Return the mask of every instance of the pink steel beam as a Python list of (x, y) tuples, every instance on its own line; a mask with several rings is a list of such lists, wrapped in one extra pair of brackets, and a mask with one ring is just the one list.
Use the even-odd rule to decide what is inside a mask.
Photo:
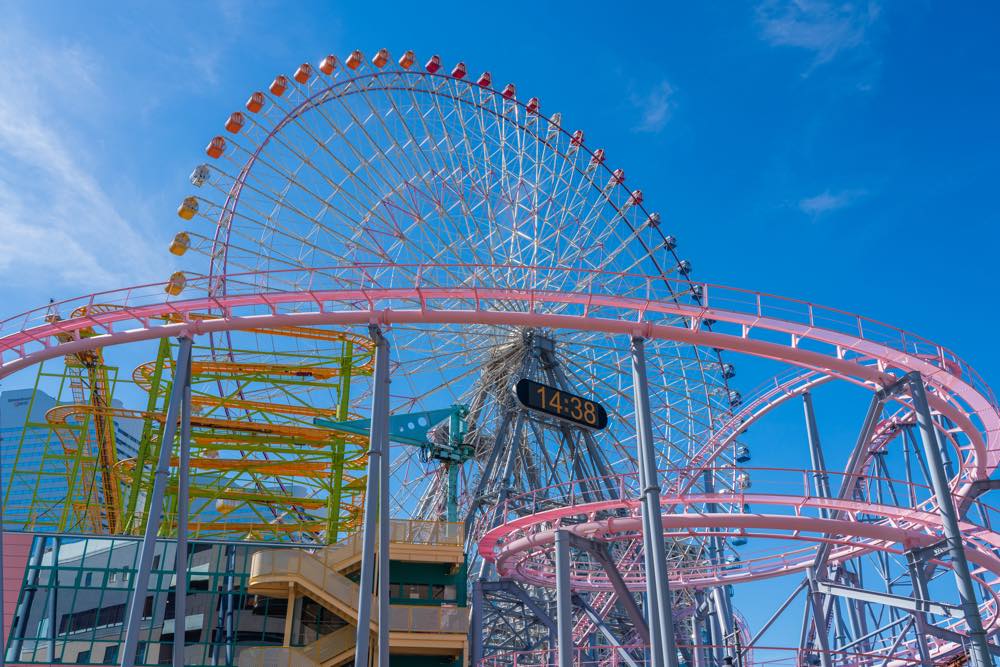
[[(699, 494), (665, 498), (663, 502), (685, 507), (685, 513), (663, 515), (665, 536), (676, 537), (713, 535), (736, 528), (753, 537), (814, 542), (829, 541), (839, 546), (831, 555), (832, 561), (844, 561), (876, 550), (893, 553), (938, 542), (941, 534), (940, 519), (936, 512), (876, 505), (865, 502), (779, 494)], [(480, 543), (480, 554), (496, 561), (498, 573), (535, 585), (552, 586), (552, 573), (546, 563), (553, 525), (591, 539), (634, 540), (641, 527), (636, 500), (600, 502), (550, 510), (513, 521), (486, 534)], [(775, 577), (803, 571), (813, 563), (812, 550), (772, 558), (774, 565), (755, 566), (753, 561), (722, 565), (705, 565), (700, 572), (674, 571), (673, 588), (703, 588)], [(1000, 535), (965, 521), (961, 526), (966, 538), (967, 559), (978, 567), (973, 577), (991, 596), (979, 607), (986, 627), (992, 631), (998, 624), (1000, 561), (994, 550), (1000, 547)], [(695, 509), (706, 503), (732, 503), (741, 506), (745, 502), (786, 508), (792, 514), (704, 514)], [(826, 519), (800, 514), (805, 507), (833, 509), (853, 516), (858, 513), (881, 515), (886, 520), (875, 523), (860, 522), (849, 519)], [(571, 514), (577, 517), (593, 517), (596, 512), (612, 509), (627, 509), (633, 515), (571, 525), (560, 526), (560, 519)], [(610, 590), (600, 573), (574, 574), (574, 588), (585, 590)], [(962, 631), (962, 621), (952, 620), (944, 625), (957, 632)], [(955, 647), (947, 643), (934, 647), (937, 654), (947, 653)], [(643, 580), (626, 581), (630, 589), (641, 591)], [(536, 529), (524, 535), (528, 526)], [(949, 564), (935, 561), (941, 567)]]
[[(970, 438), (971, 446), (963, 462), (964, 482), (985, 478), (1000, 462), (1000, 419), (992, 393), (972, 370), (939, 345), (933, 358), (908, 352), (909, 345), (934, 345), (898, 331), (901, 350), (865, 337), (865, 327), (882, 326), (854, 315), (857, 333), (832, 330), (814, 325), (818, 314), (839, 313), (790, 299), (783, 303), (804, 309), (805, 324), (764, 314), (763, 300), (777, 297), (703, 284), (703, 305), (684, 305), (667, 300), (501, 287), (460, 285), (452, 287), (425, 287), (421, 286), (251, 293), (144, 304), (26, 328), (0, 336), (0, 377), (52, 357), (133, 341), (155, 339), (184, 331), (194, 334), (262, 327), (327, 324), (350, 325), (408, 323), (443, 324), (483, 324), (582, 330), (669, 340), (732, 350), (782, 361), (871, 385), (884, 386), (895, 381), (897, 376), (847, 358), (847, 351), (879, 362), (879, 367), (919, 371), (936, 390), (930, 397), (933, 409), (950, 418)], [(749, 313), (710, 306), (709, 294), (731, 294), (757, 302)], [(217, 320), (153, 324), (154, 319), (170, 316), (176, 318), (207, 311), (223, 313)], [(698, 324), (704, 317), (739, 326), (739, 335), (702, 330)], [(691, 328), (654, 324), (652, 317), (689, 317)], [(525, 305), (527, 310), (519, 312), (484, 309), (485, 304), (499, 302)], [(753, 338), (757, 330), (789, 335), (788, 344)], [(569, 305), (584, 307), (582, 316), (542, 311)], [(806, 339), (830, 347), (830, 354), (802, 347)], [(271, 314), (236, 315), (237, 310), (264, 306)], [(281, 307), (312, 305), (314, 312), (282, 313)], [(98, 335), (80, 339), (79, 329), (92, 326)], [(114, 326), (139, 322), (140, 327), (118, 332)], [(616, 317), (598, 317), (600, 309), (614, 310)], [(77, 338), (64, 343), (53, 340), (55, 335)], [(412, 304), (413, 308), (395, 309), (394, 304)], [(622, 311), (631, 312), (634, 319), (622, 319)], [(26, 322), (33, 313), (13, 319)], [(325, 309), (338, 303), (342, 310)], [(470, 307), (457, 309), (456, 301)], [(0, 326), (10, 328), (10, 319)], [(128, 297), (125, 291), (113, 294)]]
[[(0, 378), (46, 359), (107, 346), (174, 335), (315, 324), (356, 325), (401, 323), (491, 325), (595, 331), (624, 336), (639, 336), (721, 348), (777, 360), (872, 387), (886, 386), (899, 378), (890, 370), (918, 371), (935, 390), (930, 397), (933, 409), (952, 420), (969, 438), (960, 476), (953, 483), (961, 497), (971, 481), (985, 478), (1000, 464), (1000, 419), (993, 394), (975, 372), (945, 348), (880, 323), (798, 301), (712, 285), (702, 285), (702, 305), (682, 305), (674, 301), (603, 294), (513, 288), (504, 286), (458, 284), (451, 286), (411, 286), (264, 292), (131, 304), (133, 293), (142, 294), (142, 288), (86, 298), (88, 304), (125, 300), (120, 309), (96, 312), (72, 319), (28, 326), (41, 310), (0, 322)], [(865, 513), (878, 513), (888, 520), (873, 524), (800, 516), (801, 507), (822, 505), (848, 512), (862, 510), (843, 501), (761, 494), (668, 497), (665, 502), (678, 505), (709, 502), (726, 502), (793, 505), (795, 515), (702, 515), (694, 513), (663, 517), (668, 530), (725, 529), (792, 531), (798, 540), (804, 530), (848, 537), (834, 558), (850, 557), (860, 549), (890, 549), (892, 544), (921, 545), (939, 534), (939, 523), (929, 511), (863, 505)], [(1000, 548), (1000, 536), (966, 523), (963, 527), (970, 536), (969, 560), (996, 578), (1000, 562), (978, 543)], [(504, 563), (520, 551), (545, 546), (545, 530), (506, 544), (497, 561)], [(621, 518), (618, 524), (583, 524), (591, 531), (636, 533), (635, 519)], [(700, 322), (707, 317), (735, 328), (739, 333), (701, 330)], [(680, 317), (691, 323), (691, 327), (657, 324), (655, 320)], [(787, 344), (761, 338), (757, 332), (787, 334)], [(658, 293), (663, 277), (648, 277), (649, 294)], [(358, 272), (358, 267), (315, 270), (322, 279), (330, 272)], [(191, 313), (221, 313), (216, 320), (190, 319)], [(495, 303), (520, 304), (523, 310), (492, 310)], [(996, 622), (996, 598), (987, 601), (991, 626)], [(726, 581), (737, 576), (721, 571), (709, 581)], [(569, 306), (583, 312), (575, 315), (552, 312)], [(507, 525), (498, 530), (522, 530), (524, 526)], [(475, 267), (461, 266), (451, 268), (469, 272)], [(564, 508), (565, 512), (579, 512), (580, 506)], [(514, 271), (539, 267), (507, 267)], [(422, 271), (441, 267), (428, 265)]]
[[(708, 530), (774, 530), (789, 531), (784, 533), (766, 533), (771, 538), (832, 542), (846, 548), (834, 553), (832, 560), (843, 560), (871, 550), (900, 551), (892, 545), (901, 545), (905, 548), (924, 546), (940, 540), (941, 526), (937, 512), (883, 505), (853, 500), (829, 499), (811, 496), (757, 493), (684, 494), (667, 498), (671, 504), (684, 508), (684, 513), (663, 515), (665, 533)], [(642, 528), (637, 514), (638, 499), (623, 499), (555, 508), (513, 520), (489, 532), (479, 542), (480, 555), (496, 562), (498, 572), (533, 584), (551, 586), (552, 578), (545, 565), (553, 526), (568, 517), (587, 517), (599, 512), (623, 509), (632, 515), (569, 525), (562, 527), (587, 538), (608, 541), (633, 538)], [(802, 570), (811, 563), (811, 553), (789, 559), (777, 556), (780, 566), (754, 571), (750, 562), (704, 566), (698, 578), (685, 578), (682, 571), (674, 571), (678, 586), (698, 588), (771, 577)], [(964, 521), (961, 525), (967, 539), (966, 548), (969, 560), (990, 573), (1000, 582), (1000, 559), (992, 551), (1000, 548), (1000, 534)], [(730, 503), (741, 506), (745, 503), (786, 508), (791, 514), (702, 513), (696, 509), (706, 503)], [(885, 517), (881, 522), (858, 522), (851, 519), (826, 519), (802, 514), (803, 508), (836, 510), (852, 516), (860, 513)], [(590, 590), (610, 590), (610, 584), (605, 579), (589, 576), (579, 587)], [(626, 582), (637, 591), (642, 583), (634, 580)]]

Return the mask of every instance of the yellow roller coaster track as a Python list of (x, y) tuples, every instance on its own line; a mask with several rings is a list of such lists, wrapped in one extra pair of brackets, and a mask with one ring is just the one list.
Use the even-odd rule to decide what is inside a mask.
[[(344, 396), (338, 409), (299, 404), (246, 399), (241, 388), (239, 396), (192, 393), (192, 442), (202, 453), (191, 458), (191, 469), (221, 473), (219, 485), (191, 485), (190, 497), (215, 498), (217, 505), (240, 503), (267, 505), (275, 515), (275, 521), (190, 521), (201, 530), (305, 532), (331, 524), (298, 516), (293, 522), (281, 523), (288, 511), (315, 510), (324, 507), (346, 517), (333, 523), (335, 530), (352, 528), (359, 517), (365, 478), (345, 476), (344, 471), (365, 468), (367, 437), (292, 423), (272, 423), (267, 419), (351, 418)], [(148, 467), (134, 459), (119, 460), (114, 431), (115, 419), (134, 419), (162, 425), (165, 413), (155, 410), (136, 410), (112, 407), (102, 350), (66, 357), (66, 368), (80, 368), (87, 374), (89, 396), (74, 388), (76, 404), (56, 406), (45, 417), (63, 445), (64, 454), (79, 461), (76, 472), (101, 478), (100, 511), (89, 501), (71, 503), (102, 532), (117, 533), (132, 519), (124, 517), (120, 487), (148, 488)], [(286, 382), (311, 384), (372, 374), (374, 348), (368, 338), (347, 332), (303, 327), (252, 329), (247, 333), (340, 343), (348, 356), (318, 357), (305, 364), (235, 360), (236, 356), (269, 354), (265, 351), (227, 349), (209, 359), (194, 359), (191, 376), (204, 382), (227, 381), (281, 385)], [(336, 474), (337, 500), (268, 491), (258, 480), (256, 490), (232, 488), (226, 474), (246, 474), (255, 479), (331, 479)], [(173, 360), (161, 354), (161, 359), (139, 365), (132, 374), (136, 386), (152, 393)], [(335, 453), (328, 460), (257, 459), (249, 455), (295, 455), (303, 445), (318, 452), (327, 449)], [(84, 458), (79, 450), (85, 435), (73, 431), (93, 422), (97, 453), (96, 460)], [(118, 309), (113, 305), (95, 304), (74, 310), (73, 318)], [(68, 339), (95, 335), (90, 327), (63, 334)], [(188, 319), (209, 320), (215, 317), (209, 314), (194, 314)], [(342, 502), (340, 489), (349, 493), (353, 502)], [(232, 410), (245, 414), (243, 419), (227, 418)], [(225, 451), (240, 452), (238, 457), (219, 456)], [(293, 350), (276, 356), (299, 357)], [(197, 413), (226, 413), (226, 418)], [(255, 415), (266, 421), (251, 421)]]

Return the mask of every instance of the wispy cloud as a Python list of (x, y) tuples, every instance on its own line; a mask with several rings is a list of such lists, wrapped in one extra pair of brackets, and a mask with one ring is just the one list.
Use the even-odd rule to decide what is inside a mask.
[(101, 99), (99, 58), (73, 45), (43, 44), (16, 22), (5, 27), (5, 39), (0, 49), (0, 65), (5, 73), (5, 94), (0, 97), (0, 279), (9, 285), (41, 284), (63, 294), (120, 286), (147, 279), (166, 263), (162, 252), (154, 251), (99, 180), (115, 175), (93, 158), (99, 141), (83, 132), (73, 133), (67, 119), (89, 100)]
[(757, 17), (763, 39), (772, 45), (794, 47), (810, 51), (814, 54), (813, 67), (832, 61), (840, 53), (860, 47), (865, 44), (871, 27), (879, 16), (879, 5), (871, 0), (854, 2), (832, 2), (828, 0), (767, 0), (757, 6)]
[(834, 191), (828, 190), (813, 196), (802, 199), (798, 202), (798, 208), (804, 213), (815, 218), (834, 211), (846, 208), (856, 203), (868, 193), (862, 189)]
[(640, 115), (638, 123), (633, 127), (634, 132), (657, 133), (663, 129), (669, 120), (674, 106), (674, 89), (668, 81), (663, 80), (643, 94), (631, 94), (629, 98), (630, 103), (636, 108)]

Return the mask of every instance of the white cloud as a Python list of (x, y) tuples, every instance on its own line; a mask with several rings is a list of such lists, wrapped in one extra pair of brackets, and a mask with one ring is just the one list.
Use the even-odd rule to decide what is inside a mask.
[(804, 49), (814, 53), (813, 65), (821, 65), (834, 59), (839, 53), (860, 47), (865, 44), (869, 30), (879, 15), (879, 6), (871, 0), (839, 3), (826, 0), (767, 0), (757, 6), (757, 16), (763, 39), (773, 46), (786, 46)]
[(96, 127), (85, 115), (96, 110), (102, 95), (99, 59), (75, 46), (42, 43), (16, 22), (5, 27), (5, 41), (0, 47), (0, 65), (5, 73), (5, 94), (0, 97), (0, 280), (9, 285), (31, 285), (63, 296), (132, 284), (159, 276), (168, 263), (164, 252), (154, 251), (101, 182), (115, 173), (99, 164), (100, 137), (93, 135)]
[(868, 193), (864, 190), (846, 190), (835, 192), (827, 190), (814, 196), (802, 199), (798, 203), (798, 207), (802, 212), (815, 218), (828, 213), (851, 206)]
[(633, 130), (638, 132), (657, 133), (661, 131), (668, 121), (674, 106), (673, 98), (674, 90), (668, 81), (662, 80), (647, 93), (643, 95), (630, 95), (630, 103), (640, 112), (640, 120)]

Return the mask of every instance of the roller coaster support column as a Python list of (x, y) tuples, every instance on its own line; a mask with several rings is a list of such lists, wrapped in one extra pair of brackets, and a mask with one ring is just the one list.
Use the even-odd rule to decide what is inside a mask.
[(382, 353), (382, 362), (375, 378), (383, 394), (381, 410), (373, 416), (373, 429), (376, 422), (382, 438), (382, 453), (380, 457), (379, 510), (379, 551), (378, 588), (379, 608), (378, 613), (379, 667), (388, 667), (390, 663), (390, 629), (391, 625), (390, 610), (390, 555), (391, 523), (389, 498), (390, 484), (390, 451), (391, 445), (389, 437), (389, 348), (387, 340), (378, 332), (375, 343)]
[[(711, 643), (714, 647), (717, 661), (721, 662), (724, 657), (725, 649), (725, 637), (731, 635), (735, 628), (735, 623), (727, 591), (722, 587), (716, 587), (708, 590), (708, 598), (710, 602), (709, 623), (713, 637)], [(709, 539), (709, 553), (711, 562), (717, 565), (721, 563), (723, 544), (721, 538), (716, 536)], [(706, 469), (703, 474), (704, 493), (711, 494), (715, 492), (715, 471)], [(713, 503), (706, 503), (705, 512), (712, 514), (717, 511), (717, 505)]]
[[(924, 562), (914, 551), (910, 550), (905, 553), (912, 584), (913, 597), (922, 602), (930, 600), (926, 579), (923, 572)], [(926, 614), (922, 611), (918, 611), (913, 614), (916, 630), (916, 643), (922, 664), (932, 664), (927, 644), (926, 629)]]
[(953, 502), (943, 461), (922, 378), (918, 372), (910, 372), (907, 378), (914, 409), (921, 435), (922, 443), (941, 517), (945, 540), (948, 545), (961, 603), (971, 645), (971, 660), (974, 667), (992, 667), (993, 662), (988, 649), (986, 636), (979, 612), (975, 591), (967, 562), (955, 507)]
[(657, 469), (652, 431), (644, 346), (643, 338), (633, 337), (631, 341), (631, 353), (640, 482), (642, 493), (641, 509), (643, 522), (643, 545), (646, 555), (647, 575), (648, 616), (650, 623), (650, 637), (653, 667), (678, 667), (671, 602), (664, 542)]
[[(371, 326), (370, 331), (375, 344), (375, 361), (369, 444), (365, 509), (362, 539), (362, 555), (359, 587), (358, 618), (356, 640), (355, 667), (369, 667), (370, 625), (375, 569), (375, 540), (379, 539), (379, 650), (378, 663), (380, 667), (388, 666), (388, 635), (389, 629), (388, 606), (388, 593), (383, 594), (383, 588), (388, 589), (388, 512), (382, 508), (388, 505), (388, 480), (383, 475), (383, 467), (388, 468), (382, 459), (388, 444), (388, 380), (389, 349), (388, 342), (377, 327)], [(381, 511), (385, 512), (378, 518), (383, 526), (376, 537), (376, 516)]]
[[(121, 667), (133, 667), (135, 662), (143, 608), (148, 591), (149, 580), (156, 543), (156, 538), (162, 519), (163, 503), (174, 439), (185, 396), (189, 395), (185, 390), (191, 380), (189, 375), (192, 341), (190, 337), (181, 337), (170, 397), (161, 440), (150, 503), (150, 512), (147, 519), (134, 580), (134, 587), (126, 621), (125, 639), (120, 661)], [(178, 626), (183, 628), (184, 618), (175, 618), (175, 633)]]
[[(175, 618), (173, 660), (174, 667), (184, 667), (186, 624), (186, 612), (188, 553), (189, 472), (191, 422), (191, 356), (189, 351), (187, 358), (187, 365), (181, 407), (180, 439), (177, 477), (178, 481), (177, 502), (177, 537), (175, 557)], [(184, 338), (187, 342), (190, 347), (190, 338)]]
[[(816, 494), (821, 498), (831, 498), (829, 481), (815, 417), (811, 396), (810, 392), (804, 392), (802, 397), (807, 429), (807, 437), (809, 448), (811, 464), (814, 472), (814, 485)], [(826, 519), (828, 515), (827, 509), (821, 509), (821, 515)]]
[(832, 663), (827, 632), (828, 632), (826, 616), (824, 612), (823, 596), (817, 589), (815, 571), (811, 568), (807, 569), (808, 592), (808, 599), (811, 608), (816, 640), (818, 647), (821, 667), (832, 667)]
[(558, 630), (558, 667), (572, 667), (573, 657), (572, 610), (570, 564), (570, 543), (569, 536), (564, 530), (556, 530), (554, 535), (555, 551), (557, 612), (556, 619)]

